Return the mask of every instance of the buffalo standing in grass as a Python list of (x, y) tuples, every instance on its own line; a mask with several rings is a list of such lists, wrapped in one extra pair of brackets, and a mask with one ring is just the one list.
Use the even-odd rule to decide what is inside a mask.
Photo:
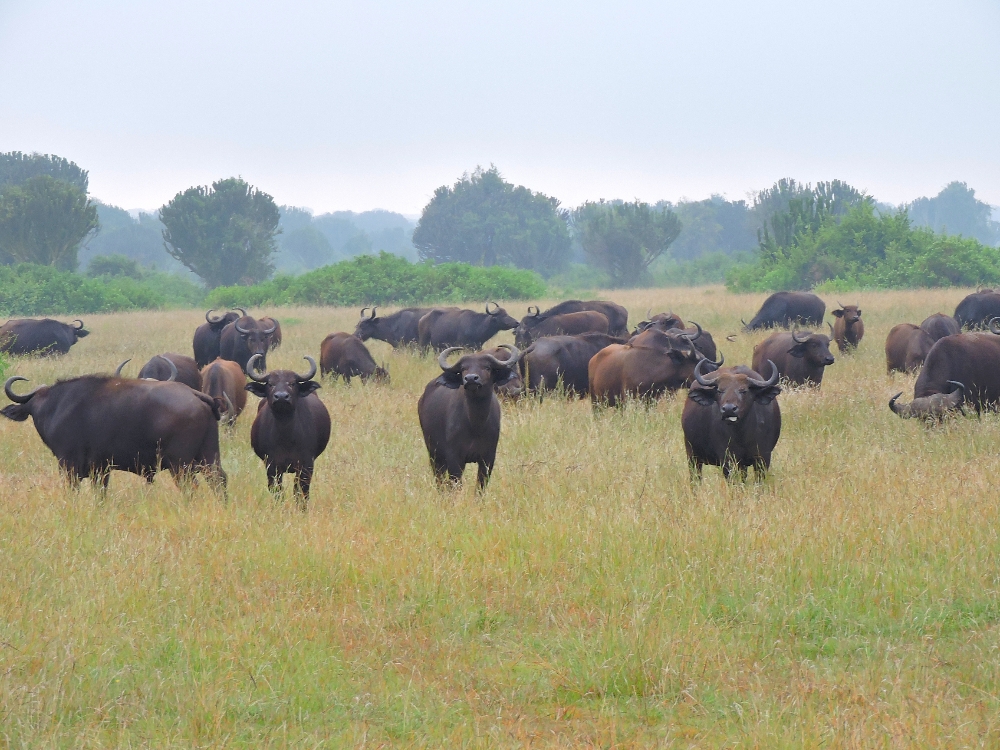
[(75, 325), (62, 323), (52, 319), (13, 319), (0, 326), (0, 351), (13, 355), (44, 354), (66, 354), (79, 339), (90, 335), (81, 320), (72, 321)]
[(344, 332), (336, 332), (328, 335), (321, 343), (320, 371), (323, 376), (330, 374), (344, 378), (349, 385), (353, 377), (358, 377), (364, 382), (372, 378), (377, 381), (389, 382), (389, 373), (384, 367), (378, 366), (366, 346), (356, 335)]
[(529, 315), (520, 321), (519, 328), (521, 335), (532, 341), (539, 337), (531, 337), (530, 329), (544, 324), (547, 319), (559, 315), (588, 311), (592, 311), (604, 314), (610, 324), (607, 333), (617, 337), (628, 338), (628, 313), (625, 308), (612, 302), (596, 300), (585, 301), (577, 300), (566, 300), (542, 312), (538, 307), (528, 308)]
[(221, 316), (212, 316), (214, 309), (207, 311), (205, 317), (206, 323), (202, 324), (196, 329), (193, 339), (193, 348), (194, 358), (198, 366), (202, 368), (220, 356), (220, 342), (223, 329), (229, 324), (241, 317), (246, 315), (246, 311), (241, 308), (235, 308), (240, 312), (228, 312)]
[(690, 384), (696, 364), (703, 357), (692, 344), (693, 335), (683, 332), (666, 332), (650, 329), (632, 338), (625, 344), (612, 344), (603, 348), (594, 355), (588, 364), (588, 376), (591, 398), (595, 404), (618, 405), (628, 396), (645, 399), (654, 399), (667, 392), (673, 392)]
[(582, 397), (590, 393), (589, 368), (590, 360), (601, 350), (613, 344), (625, 345), (625, 339), (598, 333), (588, 333), (574, 336), (553, 336), (539, 339), (525, 350), (520, 361), (521, 377), (526, 381), (528, 390), (536, 392), (554, 389), (561, 380), (566, 392)]
[(777, 385), (779, 374), (777, 366), (770, 361), (770, 377), (765, 380), (755, 370), (742, 366), (720, 368), (709, 374), (703, 373), (708, 361), (702, 360), (696, 367), (694, 373), (695, 383), (689, 391), (681, 419), (688, 459), (700, 478), (704, 464), (720, 466), (727, 478), (737, 469), (745, 481), (749, 467), (755, 468), (755, 478), (761, 479), (770, 467), (773, 450), (780, 438), (781, 414), (776, 398), (781, 390)]
[(269, 490), (280, 489), (284, 473), (295, 473), (294, 491), (300, 498), (299, 505), (304, 510), (308, 501), (315, 460), (327, 447), (331, 430), (331, 423), (328, 411), (315, 393), (321, 386), (313, 379), (317, 370), (316, 362), (310, 357), (305, 357), (312, 369), (304, 376), (289, 370), (277, 370), (257, 376), (253, 370), (263, 355), (255, 354), (246, 365), (245, 373), (252, 381), (245, 386), (246, 390), (261, 398), (256, 417), (251, 429), (251, 444), (255, 452), (265, 463)]
[(384, 341), (396, 348), (419, 344), (419, 338), (418, 325), (421, 318), (435, 309), (459, 309), (452, 307), (447, 308), (419, 307), (405, 308), (387, 316), (377, 316), (377, 307), (372, 307), (370, 317), (366, 317), (365, 312), (370, 308), (364, 307), (361, 311), (361, 316), (354, 333), (362, 342), (372, 338)]
[(485, 352), (463, 355), (454, 365), (448, 365), (447, 356), (461, 347), (451, 347), (440, 353), (438, 362), (443, 374), (427, 385), (418, 402), (418, 417), (434, 474), (440, 485), (448, 480), (459, 483), (466, 464), (475, 463), (478, 467), (478, 485), (481, 491), (488, 482), (494, 466), (501, 422), (501, 408), (493, 388), (508, 381), (516, 370), (520, 354), (516, 348), (510, 347), (510, 357), (503, 361)]
[(985, 329), (991, 320), (1000, 315), (1000, 294), (992, 289), (984, 289), (966, 296), (957, 306), (953, 317), (961, 328), (978, 329)]
[(488, 340), (500, 331), (515, 329), (519, 324), (504, 309), (495, 303), (487, 303), (484, 314), (472, 310), (446, 309), (433, 310), (421, 318), (418, 325), (419, 343), (424, 348), (431, 347), (438, 351), (453, 347), (460, 347), (478, 350)]
[(902, 392), (896, 394), (889, 400), (889, 407), (896, 414), (903, 418), (919, 418), (931, 423), (940, 422), (951, 413), (958, 411), (964, 415), (965, 387), (960, 381), (946, 381), (950, 385), (956, 388), (951, 394), (938, 393), (925, 397), (913, 399), (909, 404), (897, 404), (897, 399), (901, 396)]
[(956, 381), (965, 385), (965, 400), (973, 405), (977, 412), (987, 409), (996, 409), (1000, 400), (1000, 327), (1000, 321), (995, 320), (990, 322), (991, 333), (967, 333), (945, 337), (935, 342), (928, 354), (914, 387), (914, 398), (921, 398), (940, 393), (949, 394), (956, 388), (949, 383)]
[(515, 332), (515, 345), (521, 348), (527, 347), (533, 342), (547, 336), (575, 335), (587, 333), (594, 333), (607, 334), (609, 330), (609, 322), (607, 317), (602, 313), (594, 311), (582, 311), (549, 316), (540, 323), (529, 327), (519, 324)]
[(800, 385), (807, 384), (820, 386), (826, 367), (834, 363), (834, 358), (829, 349), (830, 340), (826, 335), (815, 333), (800, 334), (797, 329), (792, 332), (782, 332), (774, 333), (755, 347), (753, 357), (753, 369), (759, 372), (763, 370), (769, 361), (774, 361), (781, 376), (785, 378), (792, 384)]
[(272, 337), (278, 329), (277, 322), (272, 318), (263, 318), (257, 321), (249, 315), (245, 315), (226, 325), (222, 332), (220, 340), (220, 358), (235, 362), (244, 368), (249, 360), (256, 354), (261, 354), (258, 362), (262, 370), (266, 370), (266, 354), (272, 347)]
[(217, 401), (220, 405), (220, 411), (227, 424), (231, 426), (245, 408), (247, 400), (246, 377), (243, 370), (237, 363), (218, 358), (201, 370), (202, 385), (200, 390)]
[(837, 320), (831, 327), (832, 338), (837, 344), (838, 348), (842, 353), (856, 348), (859, 344), (864, 335), (864, 324), (861, 318), (862, 312), (859, 306), (853, 305), (844, 306), (838, 302), (841, 308), (831, 311)]
[(800, 292), (779, 292), (768, 297), (750, 323), (744, 323), (746, 330), (780, 327), (788, 328), (797, 323), (805, 325), (822, 325), (825, 312), (825, 303), (815, 294)]
[(4, 387), (7, 397), (15, 403), (0, 410), (0, 414), (15, 421), (23, 421), (30, 416), (41, 439), (52, 452), (74, 485), (84, 478), (93, 477), (107, 489), (111, 469), (139, 474), (151, 482), (158, 469), (167, 468), (177, 479), (196, 470), (205, 473), (217, 490), (223, 490), (227, 480), (220, 461), (218, 428), (219, 410), (213, 399), (180, 383), (125, 379), (111, 376), (87, 375), (40, 387), (22, 395), (14, 394), (10, 385), (27, 379), (20, 376), (9, 377)]
[(941, 313), (937, 313), (927, 317), (919, 326), (929, 335), (934, 342), (945, 336), (957, 334), (961, 332), (961, 327), (953, 317)]
[(912, 372), (922, 366), (927, 355), (936, 341), (923, 327), (908, 323), (901, 323), (893, 327), (888, 334), (885, 345), (887, 372)]

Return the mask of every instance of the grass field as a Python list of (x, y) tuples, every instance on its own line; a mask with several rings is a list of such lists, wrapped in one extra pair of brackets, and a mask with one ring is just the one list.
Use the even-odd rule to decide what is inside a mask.
[[(589, 403), (549, 398), (506, 405), (496, 471), (486, 494), (477, 497), (472, 466), (463, 489), (442, 494), (435, 488), (416, 418), (416, 398), (438, 370), (434, 358), (395, 353), (378, 341), (370, 349), (391, 369), (391, 385), (325, 384), (320, 394), (332, 414), (334, 435), (317, 469), (309, 512), (267, 494), (263, 467), (248, 445), (253, 406), (223, 438), (223, 463), (230, 480), (228, 505), (203, 487), (185, 496), (165, 473), (150, 487), (133, 475), (114, 473), (109, 494), (69, 490), (31, 424), (0, 420), (0, 747), (164, 747), (523, 746), (987, 747), (1000, 745), (1000, 543), (997, 539), (1000, 426), (997, 416), (960, 418), (933, 430), (891, 414), (886, 400), (897, 391), (912, 392), (912, 377), (885, 375), (883, 343), (891, 325), (953, 310), (965, 290), (840, 295), (863, 306), (867, 335), (858, 352), (829, 368), (822, 389), (782, 393), (783, 432), (766, 482), (727, 485), (716, 468), (691, 485), (679, 426), (684, 395), (594, 416)], [(190, 352), (192, 330), (204, 319), (198, 311), (89, 316), (91, 334), (62, 359), (16, 360), (13, 371), (38, 383), (113, 367), (133, 356), (132, 376), (149, 356), (164, 351)], [(638, 321), (648, 309), (672, 309), (712, 330), (728, 364), (747, 363), (762, 334), (723, 339), (753, 314), (764, 295), (734, 296), (717, 287), (611, 293)], [(353, 329), (357, 310), (290, 308), (263, 311), (281, 319), (285, 343), (269, 363), (303, 370), (327, 332)]]

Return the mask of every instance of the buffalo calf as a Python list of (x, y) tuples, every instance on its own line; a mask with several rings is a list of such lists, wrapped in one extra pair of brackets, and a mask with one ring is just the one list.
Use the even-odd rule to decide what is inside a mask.
[(320, 375), (332, 374), (344, 378), (348, 385), (353, 377), (358, 377), (364, 382), (372, 378), (376, 381), (389, 382), (389, 373), (384, 367), (378, 366), (366, 346), (358, 336), (345, 332), (331, 333), (322, 341), (320, 352)]
[(839, 303), (841, 307), (831, 312), (838, 319), (831, 327), (832, 338), (837, 344), (838, 348), (842, 353), (851, 350), (857, 347), (864, 335), (864, 324), (861, 318), (862, 312), (858, 306), (854, 305), (845, 306)]
[(201, 391), (216, 400), (220, 405), (220, 410), (228, 425), (232, 425), (245, 408), (247, 399), (246, 378), (243, 370), (237, 363), (218, 358), (201, 370)]
[(912, 372), (921, 367), (935, 340), (927, 331), (920, 326), (908, 323), (901, 323), (893, 327), (888, 334), (885, 345), (887, 372)]

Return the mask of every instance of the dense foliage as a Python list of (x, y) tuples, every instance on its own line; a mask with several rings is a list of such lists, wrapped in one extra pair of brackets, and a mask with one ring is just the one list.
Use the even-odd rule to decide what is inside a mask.
[(34, 177), (45, 175), (72, 185), (84, 193), (88, 193), (89, 179), (88, 172), (69, 160), (55, 155), (28, 154), (15, 151), (0, 154), (0, 191), (9, 186), (22, 184)]
[(495, 299), (526, 299), (544, 296), (547, 287), (538, 275), (529, 271), (500, 267), (483, 268), (460, 263), (411, 263), (400, 257), (384, 252), (376, 256), (362, 256), (325, 267), (296, 277), (280, 276), (269, 282), (247, 287), (237, 286), (220, 287), (209, 293), (205, 304), (216, 307), (255, 306), (266, 304), (295, 304), (340, 306), (404, 303), (449, 302)]
[(165, 227), (163, 234), (168, 253), (204, 280), (210, 288), (223, 285), (256, 283), (265, 279), (275, 270), (271, 260), (276, 248), (275, 239), (280, 218), (279, 211), (271, 196), (251, 186), (239, 178), (228, 178), (213, 183), (211, 187), (203, 186), (192, 187), (178, 194), (159, 211), (159, 218)]
[(43, 174), (31, 177), (22, 183), (7, 185), (0, 193), (0, 263), (30, 263), (52, 266), (66, 270), (74, 270), (77, 266), (77, 250), (80, 244), (98, 225), (96, 208), (88, 199), (86, 192), (70, 182)]
[(965, 183), (956, 181), (951, 183), (941, 190), (934, 198), (920, 197), (905, 207), (914, 225), (927, 227), (937, 232), (974, 238), (987, 245), (995, 246), (1000, 243), (1000, 222), (992, 221), (992, 207), (975, 197), (975, 191)]
[(487, 170), (478, 169), (471, 175), (465, 175), (451, 187), (440, 186), (426, 207), (413, 234), (413, 244), (417, 247), (421, 259), (439, 263), (462, 262), (478, 266), (504, 265), (533, 270), (548, 275), (562, 269), (569, 262), (571, 243), (564, 212), (560, 210), (558, 200), (505, 181), (495, 166)]
[(681, 201), (675, 204), (667, 202), (656, 203), (657, 208), (665, 207), (674, 211), (681, 223), (681, 231), (676, 240), (671, 244), (669, 254), (679, 261), (694, 260), (708, 255), (741, 253), (754, 250), (758, 244), (757, 231), (761, 216), (745, 201), (730, 201), (717, 194), (708, 199), (699, 201)]

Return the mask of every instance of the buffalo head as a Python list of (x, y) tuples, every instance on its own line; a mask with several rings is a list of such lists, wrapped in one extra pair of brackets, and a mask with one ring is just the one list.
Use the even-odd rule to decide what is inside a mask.
[(317, 371), (317, 365), (314, 359), (308, 356), (303, 357), (310, 363), (310, 371), (303, 376), (290, 370), (277, 370), (257, 375), (254, 369), (261, 354), (254, 354), (246, 364), (245, 373), (253, 381), (244, 386), (247, 391), (265, 400), (272, 412), (278, 418), (291, 416), (294, 412), (298, 399), (306, 397), (320, 388), (320, 384), (312, 379)]
[(361, 309), (361, 316), (353, 334), (363, 341), (366, 341), (378, 332), (378, 326), (379, 320), (376, 313), (378, 307), (372, 307), (370, 317), (366, 317), (365, 313), (369, 308), (365, 307)]
[(516, 367), (521, 354), (517, 348), (509, 345), (500, 345), (510, 351), (510, 357), (506, 360), (501, 360), (486, 352), (481, 352), (463, 356), (454, 365), (448, 365), (447, 356), (463, 347), (449, 347), (440, 354), (438, 361), (443, 373), (438, 382), (450, 388), (463, 388), (471, 398), (486, 398), (492, 394), (494, 387), (506, 384), (516, 373)]
[(849, 305), (845, 306), (838, 302), (840, 309), (836, 309), (832, 311), (832, 315), (839, 318), (843, 318), (845, 325), (847, 328), (856, 323), (861, 319), (862, 311), (857, 305)]
[(948, 394), (939, 393), (924, 397), (914, 399), (908, 404), (896, 404), (897, 399), (901, 396), (902, 392), (896, 394), (889, 400), (889, 407), (894, 413), (903, 418), (918, 418), (930, 421), (940, 421), (952, 411), (961, 411), (964, 415), (965, 387), (961, 382), (948, 380), (947, 384), (955, 386), (955, 390)]
[(87, 336), (90, 332), (84, 328), (84, 324), (82, 320), (77, 319), (72, 322), (71, 326), (77, 339), (82, 338)]
[(755, 402), (765, 405), (771, 402), (782, 390), (777, 385), (779, 375), (778, 369), (772, 360), (768, 360), (772, 370), (771, 375), (766, 381), (741, 372), (734, 368), (719, 369), (706, 375), (701, 372), (705, 365), (715, 365), (706, 359), (701, 359), (695, 368), (694, 375), (697, 385), (689, 391), (689, 398), (704, 406), (718, 406), (719, 417), (728, 424), (735, 425), (745, 418)]
[[(505, 309), (500, 307), (496, 302), (486, 303), (485, 310), (486, 314), (492, 316), (497, 323), (500, 330), (506, 330), (515, 329), (519, 326), (519, 322), (507, 313)], [(491, 304), (493, 305), (493, 310), (489, 309)]]
[(830, 339), (827, 335), (813, 333), (800, 337), (797, 327), (791, 334), (795, 345), (787, 352), (792, 356), (798, 358), (804, 358), (809, 365), (817, 368), (832, 365), (835, 360), (829, 349)]
[(258, 354), (265, 355), (271, 345), (271, 337), (277, 329), (277, 325), (275, 321), (268, 319), (258, 321), (247, 315), (238, 319), (233, 323), (236, 333), (240, 336), (251, 355), (251, 359)]

